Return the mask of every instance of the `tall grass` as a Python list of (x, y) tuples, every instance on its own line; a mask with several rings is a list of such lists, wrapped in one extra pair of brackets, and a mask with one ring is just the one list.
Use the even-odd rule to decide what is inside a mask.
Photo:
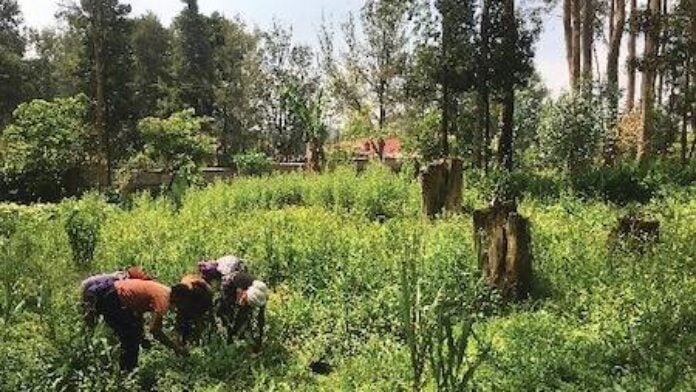
[[(696, 243), (696, 191), (683, 188), (652, 200), (644, 209), (662, 221), (662, 242), (644, 255), (607, 251), (606, 238), (622, 209), (602, 201), (583, 202), (569, 196), (524, 198), (520, 209), (532, 222), (535, 282), (532, 297), (522, 304), (502, 306), (494, 295), (482, 289), (473, 246), (471, 217), (466, 214), (431, 223), (418, 218), (418, 185), (376, 167), (361, 175), (344, 169), (323, 176), (288, 175), (215, 184), (186, 194), (180, 207), (163, 198), (136, 197), (126, 209), (93, 202), (102, 217), (91, 264), (75, 265), (66, 226), (72, 210), (90, 200), (43, 207), (0, 207), (0, 283), (6, 288), (0, 298), (0, 390), (177, 390), (214, 391), (237, 390), (407, 390), (417, 386), (429, 391), (459, 384), (475, 390), (693, 390), (696, 385), (694, 350), (696, 339)], [(271, 284), (267, 341), (263, 353), (254, 357), (245, 344), (226, 345), (220, 338), (193, 350), (190, 358), (180, 359), (158, 346), (143, 353), (140, 369), (129, 377), (116, 372), (110, 334), (104, 327), (91, 337), (81, 331), (77, 309), (79, 280), (87, 274), (138, 263), (168, 284), (194, 269), (198, 259), (232, 253), (248, 258), (254, 271)], [(328, 361), (336, 371), (327, 376), (312, 375), (307, 366), (313, 361)], [(473, 207), (485, 201), (486, 187), (467, 189)], [(412, 320), (416, 310), (421, 325), (437, 327), (408, 331), (406, 319)], [(428, 307), (441, 301), (447, 299), (448, 306)]]

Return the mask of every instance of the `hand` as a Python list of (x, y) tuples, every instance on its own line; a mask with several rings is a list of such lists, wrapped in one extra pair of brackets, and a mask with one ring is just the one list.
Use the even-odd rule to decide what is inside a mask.
[(177, 346), (175, 350), (175, 353), (180, 356), (184, 357), (188, 357), (189, 355), (189, 350), (182, 346)]
[(152, 347), (152, 343), (149, 339), (143, 338), (141, 342), (141, 347), (146, 350), (150, 349)]

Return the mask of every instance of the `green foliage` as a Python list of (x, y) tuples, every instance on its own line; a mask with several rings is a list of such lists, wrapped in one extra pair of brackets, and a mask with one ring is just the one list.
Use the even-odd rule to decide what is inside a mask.
[(94, 252), (99, 240), (99, 233), (107, 214), (107, 208), (103, 198), (96, 194), (89, 194), (79, 201), (68, 207), (69, 211), (66, 213), (65, 228), (72, 253), (73, 262), (80, 267), (87, 267), (93, 260)]
[(210, 116), (213, 112), (213, 86), (215, 82), (215, 73), (212, 48), (207, 29), (209, 20), (199, 12), (198, 0), (185, 0), (185, 7), (173, 22), (173, 71), (176, 81), (171, 87), (177, 106), (169, 109), (172, 111), (187, 107), (194, 108), (197, 114), (203, 116)]
[(152, 118), (147, 118), (140, 121), (138, 129), (145, 143), (144, 151), (142, 155), (158, 168), (162, 168), (166, 172), (174, 175), (188, 165), (199, 166), (203, 163), (205, 159), (210, 157), (214, 150), (214, 139), (203, 132), (208, 119), (204, 117), (196, 117), (192, 108), (172, 114), (168, 119)]
[[(139, 146), (139, 141), (135, 134), (135, 116), (134, 95), (132, 90), (133, 60), (131, 56), (130, 35), (131, 22), (128, 18), (132, 7), (117, 0), (81, 0), (69, 7), (65, 7), (61, 12), (68, 23), (69, 29), (76, 33), (81, 47), (73, 72), (79, 75), (79, 91), (84, 92), (89, 98), (91, 106), (91, 121), (98, 138), (94, 148), (113, 170), (115, 163), (127, 157), (128, 153)], [(103, 112), (103, 130), (97, 116), (99, 111)]]
[(20, 105), (15, 112), (13, 122), (5, 129), (0, 137), (0, 175), (8, 178), (14, 190), (30, 200), (41, 198), (53, 200), (66, 193), (65, 187), (69, 187), (79, 180), (78, 170), (88, 161), (90, 153), (88, 128), (85, 121), (88, 109), (87, 97), (83, 95), (69, 98), (59, 98), (53, 101), (36, 100)]
[(413, 123), (409, 128), (404, 143), (405, 150), (419, 155), (425, 161), (429, 161), (439, 156), (440, 152), (440, 148), (437, 136), (440, 129), (441, 117), (441, 113), (437, 111), (431, 110), (426, 113)]
[(272, 171), (272, 165), (270, 159), (264, 154), (260, 152), (252, 152), (250, 153), (246, 153), (235, 155), (233, 159), (238, 174), (242, 176), (262, 176), (270, 174)]
[(133, 87), (135, 98), (134, 102), (137, 118), (144, 118), (159, 113), (166, 99), (166, 83), (170, 80), (169, 68), (171, 61), (171, 41), (170, 31), (163, 26), (155, 14), (149, 13), (133, 20), (133, 25), (130, 37), (130, 42), (133, 52)]
[[(137, 196), (128, 209), (106, 207), (96, 195), (54, 206), (0, 206), (0, 389), (5, 390), (307, 390), (404, 390), (414, 388), (409, 341), (416, 343), (424, 390), (447, 389), (453, 384), (476, 390), (693, 390), (695, 385), (693, 358), (696, 280), (684, 272), (696, 268), (694, 188), (680, 187), (644, 205), (645, 210), (660, 220), (664, 240), (644, 255), (624, 252), (611, 255), (604, 241), (623, 210), (599, 200), (579, 201), (565, 195), (542, 199), (530, 194), (520, 202), (520, 212), (531, 219), (535, 261), (532, 298), (526, 303), (502, 305), (496, 296), (481, 288), (470, 215), (455, 216), (432, 223), (422, 221), (418, 213), (418, 185), (376, 166), (357, 176), (351, 168), (340, 168), (331, 174), (307, 176), (302, 174), (240, 179), (186, 192), (178, 209), (168, 199)], [(137, 263), (169, 285), (193, 269), (197, 260), (232, 253), (248, 259), (254, 272), (271, 284), (267, 338), (263, 351), (255, 356), (245, 343), (227, 345), (218, 337), (192, 349), (189, 358), (177, 358), (159, 345), (143, 351), (139, 370), (128, 376), (116, 371), (116, 349), (109, 329), (100, 327), (92, 337), (80, 330), (78, 286), (86, 272), (74, 263), (66, 227), (76, 207), (89, 223), (96, 216), (104, 216), (89, 273), (105, 272)], [(465, 187), (473, 201), (496, 187), (472, 176)], [(544, 188), (544, 184), (565, 182), (548, 173), (521, 181), (528, 189)], [(327, 376), (314, 375), (306, 369), (313, 361), (329, 362), (336, 370)], [(386, 223), (377, 223), (376, 214), (386, 212)], [(409, 325), (420, 325), (412, 335), (407, 330)]]
[(589, 166), (597, 156), (603, 135), (601, 112), (601, 102), (593, 93), (572, 94), (566, 93), (554, 101), (548, 101), (542, 110), (539, 133), (539, 149), (541, 161), (561, 169), (574, 172), (578, 172)]
[(27, 82), (29, 70), (23, 59), (26, 43), (21, 31), (21, 26), (22, 17), (18, 3), (14, 0), (3, 0), (0, 4), (0, 68), (2, 72), (2, 83), (0, 83), (0, 130), (10, 121), (14, 109), (24, 100), (28, 98), (26, 89), (30, 86)]

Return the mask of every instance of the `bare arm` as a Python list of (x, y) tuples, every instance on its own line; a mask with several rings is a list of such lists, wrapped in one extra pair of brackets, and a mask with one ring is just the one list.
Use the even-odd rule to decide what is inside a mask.
[(182, 345), (175, 341), (169, 338), (163, 331), (163, 316), (160, 314), (154, 314), (150, 324), (150, 332), (152, 333), (153, 337), (165, 346), (171, 349), (176, 353), (180, 355), (187, 355), (187, 350)]
[(259, 330), (257, 339), (256, 343), (257, 347), (257, 351), (261, 349), (264, 335), (265, 323), (265, 305), (259, 308), (258, 313), (259, 311), (257, 322), (257, 326)]

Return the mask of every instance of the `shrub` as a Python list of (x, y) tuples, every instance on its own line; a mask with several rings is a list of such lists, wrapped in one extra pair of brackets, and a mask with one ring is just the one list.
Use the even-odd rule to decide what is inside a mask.
[(69, 98), (58, 98), (53, 101), (35, 100), (22, 104), (15, 110), (12, 123), (3, 131), (0, 140), (0, 188), (6, 188), (9, 192), (1, 192), (3, 199), (14, 193), (15, 200), (33, 201), (38, 200), (55, 201), (66, 195), (76, 194), (84, 184), (83, 173), (79, 170), (87, 163), (88, 153), (96, 153), (90, 145), (90, 138), (86, 122), (88, 107), (88, 98), (82, 94)]
[(619, 205), (625, 205), (632, 202), (647, 203), (657, 192), (658, 184), (647, 179), (647, 171), (635, 164), (622, 164), (616, 167), (611, 167), (593, 168), (581, 173), (579, 173), (571, 177), (572, 184), (578, 195), (585, 198), (597, 198), (615, 203)]
[(107, 206), (102, 198), (96, 194), (90, 194), (81, 200), (72, 204), (68, 209), (65, 221), (65, 229), (69, 240), (73, 262), (80, 267), (84, 267), (89, 266), (93, 259), (95, 250), (98, 243), (101, 226), (106, 218), (106, 214)]
[(246, 153), (235, 155), (233, 159), (238, 174), (242, 176), (262, 176), (270, 174), (272, 170), (272, 165), (270, 159), (264, 154), (260, 152), (252, 152), (250, 153)]
[(548, 101), (542, 110), (540, 122), (539, 137), (541, 160), (546, 163), (574, 173), (579, 172), (590, 164), (597, 155), (603, 136), (600, 98), (590, 93), (572, 94), (566, 93), (554, 101)]

